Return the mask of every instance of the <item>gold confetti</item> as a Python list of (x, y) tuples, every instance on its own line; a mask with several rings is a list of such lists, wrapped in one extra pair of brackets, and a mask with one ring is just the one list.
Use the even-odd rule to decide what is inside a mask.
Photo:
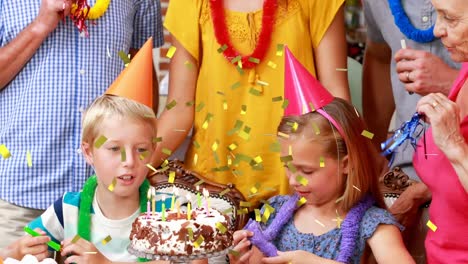
[(169, 156), (173, 153), (172, 152), (170, 149), (164, 148), (162, 150), (163, 153)]
[(126, 161), (126, 153), (124, 148), (122, 148), (121, 151), (121, 161), (124, 162)]
[(307, 199), (305, 197), (301, 197), (301, 199), (297, 202), (297, 206), (301, 206), (307, 202)]
[(290, 162), (287, 163), (288, 169), (289, 171), (293, 173), (296, 173), (297, 172), (297, 168)]
[(162, 137), (157, 137), (153, 138), (152, 142), (155, 143), (162, 142)]
[(228, 147), (229, 150), (231, 151), (235, 150), (238, 146), (236, 143), (231, 143)]
[(237, 258), (240, 256), (240, 252), (230, 249), (228, 253), (228, 254), (232, 255)]
[(264, 81), (258, 80), (257, 80), (256, 83), (261, 86), (267, 86), (270, 84)]
[(324, 227), (326, 226), (317, 219), (313, 220), (318, 224), (323, 227)]
[(200, 144), (196, 141), (194, 140), (192, 143), (196, 149), (199, 149), (200, 148)]
[(75, 235), (71, 242), (71, 243), (75, 243), (81, 238), (78, 234), (76, 235)]
[(199, 186), (203, 184), (204, 182), (204, 180), (200, 180), (193, 185), (195, 186)]
[(266, 224), (268, 220), (271, 215), (272, 211), (267, 208), (266, 208), (263, 215), (262, 216), (262, 223)]
[(247, 110), (247, 106), (246, 105), (242, 105), (241, 108), (241, 112), (240, 113), (241, 115), (245, 115)]
[(314, 121), (312, 124), (312, 126), (314, 131), (316, 135), (319, 135), (320, 134), (320, 130), (318, 126)]
[(193, 239), (193, 232), (192, 228), (187, 228), (189, 236), (190, 241), (194, 240)]
[(116, 178), (114, 178), (112, 182), (108, 187), (108, 190), (112, 192), (114, 191), (115, 186), (117, 182)]
[(111, 241), (112, 239), (110, 235), (109, 235), (100, 242), (104, 245), (105, 245)]
[(325, 162), (324, 157), (320, 157), (320, 166), (319, 164), (320, 168), (324, 168), (325, 166)]
[(176, 47), (172, 46), (168, 49), (167, 55), (166, 53), (166, 57), (171, 59), (175, 53), (176, 51)]
[(126, 68), (127, 66), (130, 62), (131, 62), (129, 57), (131, 56), (122, 50), (121, 49), (118, 53), (119, 58), (120, 57), (123, 62), (125, 66)]
[[(239, 55), (235, 57), (231, 60), (231, 63), (234, 64), (241, 61), (242, 57)], [(242, 69), (242, 66), (238, 66), (241, 67)]]
[(212, 147), (212, 151), (215, 151), (213, 152), (217, 151), (217, 150), (219, 146), (219, 141), (217, 140), (215, 140), (214, 144), (213, 142), (211, 149)]
[(292, 147), (290, 144), (288, 147), (288, 154), (292, 156)]
[(204, 238), (201, 234), (195, 242), (194, 241), (194, 246), (195, 248), (199, 248), (204, 241)]
[(401, 39), (400, 41), (402, 49), (406, 49), (407, 47), (405, 39)]
[(271, 61), (270, 60), (267, 64), (270, 68), (275, 69), (277, 68), (277, 64)]
[(337, 223), (337, 228), (341, 228), (341, 223), (342, 225), (343, 220), (340, 216), (337, 209), (336, 210), (337, 217), (333, 219), (332, 220), (332, 221), (336, 221)]
[(253, 63), (258, 64), (260, 63), (260, 59), (252, 57), (249, 57), (248, 61)]
[(244, 208), (237, 210), (237, 215), (249, 214), (248, 213), (248, 208)]
[(26, 154), (27, 163), (28, 167), (32, 167), (32, 159), (31, 152), (28, 150)]
[(277, 135), (284, 138), (289, 138), (289, 135), (282, 132), (278, 132)]
[(300, 183), (303, 186), (307, 186), (308, 184), (308, 179), (307, 179), (300, 175), (299, 174), (296, 178), (296, 181)]
[(170, 183), (174, 183), (175, 178), (176, 174), (175, 171), (170, 171), (168, 181)]
[(232, 86), (231, 84), (231, 89), (233, 90), (240, 87), (241, 85), (241, 83), (239, 82), (234, 83)]
[(240, 205), (238, 206), (243, 207), (250, 207), (251, 206), (251, 202), (241, 201), (240, 200)]
[(200, 112), (204, 107), (205, 106), (204, 102), (200, 102), (196, 107), (196, 112)]
[(218, 48), (217, 52), (220, 53), (224, 52), (228, 47), (227, 44), (222, 45), (220, 48)]
[(360, 192), (362, 191), (356, 186), (354, 184), (353, 187), (354, 188)]
[(346, 68), (336, 68), (336, 71), (346, 72), (349, 70)]
[(190, 101), (186, 102), (186, 106), (190, 106), (189, 107), (194, 105), (195, 103), (195, 101), (191, 100), (193, 101)]
[(260, 210), (258, 209), (254, 209), (255, 215), (255, 219), (257, 222), (261, 222), (262, 218), (260, 212)]
[(286, 155), (288, 156), (284, 156), (280, 157), (280, 160), (284, 163), (288, 162), (293, 160), (293, 157), (290, 155)]
[(198, 161), (198, 155), (199, 154), (195, 153), (193, 159), (193, 164), (196, 165)]
[(426, 224), (430, 230), (431, 229), (434, 233), (435, 231), (436, 233), (437, 227), (433, 222), (432, 224), (431, 220), (428, 220), (427, 224)]
[(363, 130), (361, 134), (363, 136), (367, 138), (372, 139), (374, 135), (374, 134), (366, 130)]
[(230, 192), (230, 188), (227, 188), (218, 194), (221, 196), (223, 196), (229, 192)]
[(146, 151), (142, 152), (139, 156), (140, 160), (144, 160), (149, 154), (149, 151)]
[(95, 252), (88, 251), (90, 252), (84, 252), (85, 256), (87, 254), (91, 255), (92, 254), (97, 254), (97, 252), (93, 251)]
[(11, 157), (11, 154), (6, 146), (7, 145), (2, 144), (1, 146), (0, 144), (0, 155), (5, 159), (9, 159), (7, 158)]
[(223, 110), (227, 110), (228, 109), (228, 105), (226, 100), (223, 100)]
[(156, 173), (159, 171), (157, 170), (150, 164), (146, 164), (147, 167)]
[(276, 102), (284, 100), (283, 99), (283, 97), (281, 96), (277, 96), (279, 97), (274, 97), (272, 98), (272, 102)]
[(186, 130), (184, 129), (173, 129), (174, 132), (186, 132)]
[(95, 148), (100, 148), (107, 140), (107, 138), (105, 136), (101, 135), (96, 141), (94, 145)]
[(282, 107), (284, 109), (286, 109), (289, 104), (289, 100), (287, 99), (286, 98), (283, 102)]
[(223, 211), (223, 214), (227, 214), (232, 213), (233, 209), (232, 207), (230, 208), (229, 208)]
[(227, 229), (222, 223), (218, 222), (215, 224), (217, 229), (220, 230), (220, 233), (223, 234), (227, 231)]
[(277, 47), (276, 56), (283, 56), (283, 54), (284, 44), (277, 44)]
[(251, 194), (255, 194), (257, 193), (260, 186), (260, 183), (256, 183), (255, 186), (254, 186), (250, 188), (250, 192)]
[(255, 96), (261, 96), (263, 92), (264, 91), (260, 91), (256, 89), (253, 87), (251, 87), (249, 91), (249, 93)]
[(174, 100), (173, 100), (168, 104), (166, 105), (166, 109), (169, 110), (176, 106), (177, 102)]
[(193, 68), (193, 64), (189, 61), (185, 61), (184, 64), (187, 68), (192, 69)]

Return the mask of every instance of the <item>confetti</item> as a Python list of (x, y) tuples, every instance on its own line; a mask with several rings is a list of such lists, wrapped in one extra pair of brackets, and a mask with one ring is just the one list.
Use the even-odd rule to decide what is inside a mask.
[(140, 160), (144, 160), (147, 156), (148, 158), (149, 152), (150, 151), (145, 150), (147, 151), (142, 152), (139, 156)]
[(147, 167), (156, 173), (158, 173), (158, 169), (157, 171), (151, 164), (146, 164)]
[(254, 159), (254, 160), (257, 164), (262, 162), (263, 161), (261, 157), (262, 156), (256, 156)]
[(221, 91), (217, 91), (216, 93), (222, 96), (225, 96), (225, 93)]
[(433, 222), (432, 224), (431, 220), (428, 220), (427, 224), (426, 224), (430, 230), (431, 229), (434, 233), (435, 231), (436, 233), (437, 227)]
[(228, 109), (228, 105), (226, 100), (223, 100), (223, 110), (227, 110)]
[(361, 191), (357, 186), (353, 185), (353, 189), (354, 187), (357, 191), (361, 192)]
[(270, 60), (267, 64), (270, 68), (275, 69), (277, 68), (277, 64), (271, 61)]
[[(241, 61), (242, 57), (239, 55), (235, 57), (231, 60), (231, 63), (234, 64)], [(240, 67), (242, 68), (241, 65)]]
[(283, 56), (283, 54), (284, 44), (277, 44), (277, 47), (276, 56)]
[(218, 194), (221, 196), (225, 196), (224, 195), (231, 191), (230, 188), (227, 188)]
[(204, 238), (201, 234), (195, 242), (194, 241), (194, 246), (195, 248), (199, 248), (200, 246), (204, 241)]
[(192, 228), (187, 228), (189, 234), (189, 238), (191, 242), (193, 239), (193, 232)]
[(316, 135), (319, 135), (320, 134), (320, 130), (318, 126), (314, 121), (312, 124), (312, 126), (314, 131)]
[(273, 97), (272, 100), (272, 102), (276, 102), (284, 100), (283, 99), (283, 97), (281, 96), (276, 96), (278, 97)]
[(212, 151), (215, 151), (213, 152), (217, 151), (217, 150), (219, 146), (219, 141), (217, 140), (215, 140), (214, 144), (213, 142), (211, 149), (212, 147)]
[(31, 152), (28, 150), (26, 154), (27, 163), (28, 167), (32, 167), (32, 159)]
[(270, 151), (275, 152), (280, 152), (281, 150), (281, 146), (279, 142), (275, 142), (271, 144), (270, 145)]
[(164, 148), (162, 150), (163, 153), (169, 156), (173, 153), (172, 152), (170, 149)]
[(323, 227), (324, 227), (326, 226), (317, 219), (313, 220), (318, 224)]
[(199, 154), (195, 153), (193, 159), (193, 164), (196, 165), (198, 161), (198, 155)]
[(104, 245), (105, 245), (111, 241), (112, 239), (110, 235), (109, 235), (100, 242)]
[(240, 256), (240, 252), (230, 249), (228, 253), (228, 254), (232, 255), (237, 258)]
[(204, 107), (205, 106), (204, 102), (200, 102), (196, 107), (196, 112), (200, 112)]
[(260, 212), (260, 210), (258, 209), (254, 209), (255, 215), (255, 219), (257, 222), (261, 222), (262, 218)]
[(250, 188), (250, 192), (251, 194), (255, 194), (257, 193), (260, 186), (260, 183), (256, 183), (255, 186), (254, 186)]
[(194, 140), (192, 143), (196, 149), (199, 149), (200, 148), (200, 144), (196, 141)]
[(298, 128), (299, 124), (296, 122), (287, 122), (287, 124), (291, 127), (293, 132), (296, 132)]
[(284, 156), (280, 157), (280, 160), (284, 163), (288, 162), (293, 160), (293, 157), (290, 155), (286, 155), (288, 156)]
[(251, 202), (241, 201), (240, 202), (239, 206), (242, 207), (250, 207), (251, 206)]
[[(287, 165), (289, 171), (293, 173), (296, 173), (297, 172), (297, 168), (290, 162), (288, 162)], [(297, 181), (297, 178), (296, 179)]]
[(115, 186), (117, 182), (116, 178), (114, 178), (112, 182), (108, 187), (108, 190), (112, 192), (114, 191)]
[(289, 104), (289, 100), (287, 99), (286, 98), (283, 102), (282, 107), (284, 109), (286, 109)]
[(249, 91), (249, 93), (255, 96), (261, 96), (263, 92), (264, 91), (260, 91), (256, 89), (253, 87), (251, 87)]
[(296, 181), (300, 183), (303, 186), (307, 186), (308, 184), (308, 179), (307, 179), (300, 175), (299, 174), (296, 178)]
[(220, 233), (223, 234), (227, 231), (227, 229), (222, 223), (218, 222), (215, 224), (217, 229), (220, 230)]
[(184, 129), (173, 129), (174, 132), (186, 132), (186, 130)]
[(248, 208), (243, 208), (237, 211), (237, 215), (249, 214), (248, 213)]
[(374, 134), (366, 130), (363, 130), (361, 134), (363, 136), (367, 138), (372, 139), (374, 135)]
[(270, 84), (264, 81), (258, 80), (257, 80), (256, 83), (261, 86), (267, 86)]
[(284, 138), (289, 138), (289, 135), (282, 132), (278, 132), (277, 135)]
[(244, 69), (243, 71), (242, 67), (237, 66), (236, 68), (240, 75), (243, 75), (244, 73)]
[(346, 68), (336, 68), (336, 71), (346, 72), (349, 70)]
[(169, 174), (168, 182), (170, 183), (174, 183), (176, 174), (175, 171), (171, 171)]
[(92, 254), (97, 254), (97, 253), (95, 250), (94, 252), (90, 251), (88, 252), (84, 252), (85, 256), (87, 254), (91, 255)]
[(107, 140), (107, 138), (105, 136), (101, 135), (96, 141), (94, 145), (95, 148), (100, 148)]
[(230, 208), (229, 208), (225, 210), (221, 213), (226, 214), (232, 213), (233, 209), (232, 207)]
[(168, 104), (167, 104), (165, 108), (168, 110), (169, 110), (176, 106), (177, 102), (174, 100), (173, 100)]
[(319, 164), (320, 168), (324, 168), (325, 166), (325, 162), (324, 157), (320, 157), (320, 166)]
[(189, 61), (185, 61), (184, 64), (187, 68), (192, 69), (193, 69), (193, 64)]
[(241, 112), (240, 113), (241, 115), (245, 115), (247, 110), (247, 106), (246, 105), (242, 105), (241, 108)]
[(204, 180), (200, 180), (193, 185), (195, 186), (199, 186), (204, 183)]
[(177, 48), (173, 46), (171, 46), (168, 50), (167, 54), (166, 52), (166, 57), (171, 59), (175, 53)]
[(258, 64), (260, 63), (260, 59), (252, 57), (249, 57), (248, 61), (253, 63)]
[(4, 159), (9, 159), (7, 158), (11, 157), (11, 154), (6, 146), (7, 145), (2, 144), (1, 146), (0, 144), (0, 156), (1, 154)]
[(186, 106), (193, 106), (195, 103), (195, 101), (191, 100), (193, 101), (190, 101), (186, 102)]
[(121, 49), (118, 53), (118, 55), (121, 59), (123, 62), (125, 66), (125, 67), (131, 62), (129, 57), (131, 56), (122, 50)]
[(301, 199), (297, 202), (297, 206), (301, 206), (307, 202), (307, 199), (305, 197), (301, 197)]
[(227, 44), (222, 45), (220, 48), (218, 48), (217, 52), (220, 53), (224, 52), (228, 47)]
[(235, 150), (238, 146), (236, 143), (231, 143), (228, 147), (229, 150), (231, 151)]
[(122, 148), (121, 151), (121, 161), (124, 162), (126, 161), (126, 153), (124, 148)]
[(152, 143), (155, 143), (162, 142), (162, 137), (155, 137), (154, 139), (153, 137)]
[(401, 39), (401, 41), (400, 41), (402, 49), (406, 49), (407, 47), (405, 39)]

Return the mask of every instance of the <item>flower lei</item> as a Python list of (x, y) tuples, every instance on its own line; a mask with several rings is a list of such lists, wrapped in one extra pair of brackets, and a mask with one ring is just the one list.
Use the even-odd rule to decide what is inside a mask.
[(435, 27), (433, 26), (425, 30), (416, 29), (411, 23), (401, 3), (401, 0), (389, 0), (389, 6), (394, 17), (395, 23), (400, 30), (405, 36), (414, 41), (421, 43), (425, 43), (432, 42), (435, 38), (433, 32)]
[(87, 35), (87, 27), (84, 20), (95, 20), (101, 17), (107, 10), (110, 4), (110, 0), (96, 0), (96, 1), (93, 7), (90, 7), (87, 0), (78, 0), (72, 4), (71, 13), (71, 18), (74, 23), (78, 28), (80, 32), (85, 32)]
[[(82, 238), (86, 240), (90, 241), (91, 219), (91, 208), (94, 197), (97, 184), (97, 179), (95, 175), (92, 175), (85, 183), (81, 194), (79, 211), (78, 228), (78, 235)], [(140, 212), (146, 212), (147, 197), (147, 193), (150, 186), (149, 182), (146, 178), (139, 189), (140, 201)]]
[[(259, 223), (251, 219), (250, 219), (244, 229), (251, 231), (255, 234), (250, 239), (251, 243), (256, 246), (267, 257), (277, 256), (277, 249), (272, 242), (282, 228), (291, 218), (298, 207), (296, 202), (299, 200), (299, 196), (295, 194), (288, 199), (282, 206), (276, 216), (268, 227), (263, 231)], [(342, 236), (341, 240), (340, 251), (336, 260), (343, 263), (348, 263), (354, 252), (358, 233), (359, 233), (360, 223), (365, 213), (374, 203), (374, 199), (369, 194), (362, 199), (350, 210), (341, 226), (341, 230)]]
[(254, 68), (265, 56), (270, 43), (274, 24), (276, 9), (277, 11), (277, 0), (265, 0), (263, 5), (262, 28), (260, 33), (258, 42), (252, 54), (243, 57), (237, 50), (235, 50), (230, 40), (227, 28), (226, 21), (225, 12), (222, 0), (210, 0), (211, 12), (215, 35), (218, 43), (224, 47), (220, 48), (223, 52), (225, 58), (232, 63), (237, 63), (240, 68)]

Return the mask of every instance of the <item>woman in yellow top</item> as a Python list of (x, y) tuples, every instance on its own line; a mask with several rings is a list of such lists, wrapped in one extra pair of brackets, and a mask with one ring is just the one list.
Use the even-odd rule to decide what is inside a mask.
[(168, 103), (158, 122), (158, 136), (163, 138), (158, 148), (155, 165), (159, 165), (166, 156), (180, 145), (193, 125), (193, 141), (186, 155), (185, 162), (190, 169), (198, 172), (209, 180), (224, 184), (233, 183), (255, 207), (259, 200), (286, 193), (288, 189), (275, 132), (283, 113), (284, 104), (283, 79), (284, 59), (282, 55), (283, 45), (287, 45), (296, 57), (327, 87), (334, 96), (349, 99), (349, 93), (346, 72), (338, 70), (346, 67), (346, 45), (344, 29), (343, 0), (170, 0), (164, 26), (172, 33), (172, 44), (176, 50), (171, 60)]

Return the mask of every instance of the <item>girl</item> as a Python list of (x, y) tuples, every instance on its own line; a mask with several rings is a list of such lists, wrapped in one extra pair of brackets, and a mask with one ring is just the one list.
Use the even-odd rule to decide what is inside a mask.
[[(397, 222), (386, 210), (378, 187), (377, 176), (378, 170), (371, 141), (360, 135), (365, 126), (351, 105), (342, 99), (336, 98), (322, 109), (342, 127), (343, 135), (323, 116), (317, 111), (298, 116), (283, 117), (278, 131), (288, 136), (279, 138), (282, 157), (292, 156), (292, 160), (285, 163), (286, 172), (291, 188), (300, 196), (308, 201), (295, 211), (293, 216), (280, 231), (272, 242), (279, 250), (279, 256), (262, 259), (266, 263), (338, 263), (333, 260), (339, 257), (345, 242), (350, 253), (345, 263), (359, 263), (367, 242), (379, 263), (413, 263), (403, 244)], [(234, 236), (235, 250), (244, 253), (240, 258), (230, 257), (234, 263), (259, 263), (262, 253), (255, 247), (248, 251), (251, 242), (247, 239), (252, 236), (252, 232), (242, 230), (236, 232)], [(345, 225), (350, 210), (369, 195), (376, 203), (365, 210), (361, 220), (353, 225)], [(283, 204), (288, 200), (290, 196), (275, 196), (269, 202), (275, 210), (268, 220), (266, 227), (270, 225)], [(341, 239), (354, 229), (358, 229), (357, 235), (351, 242)]]

